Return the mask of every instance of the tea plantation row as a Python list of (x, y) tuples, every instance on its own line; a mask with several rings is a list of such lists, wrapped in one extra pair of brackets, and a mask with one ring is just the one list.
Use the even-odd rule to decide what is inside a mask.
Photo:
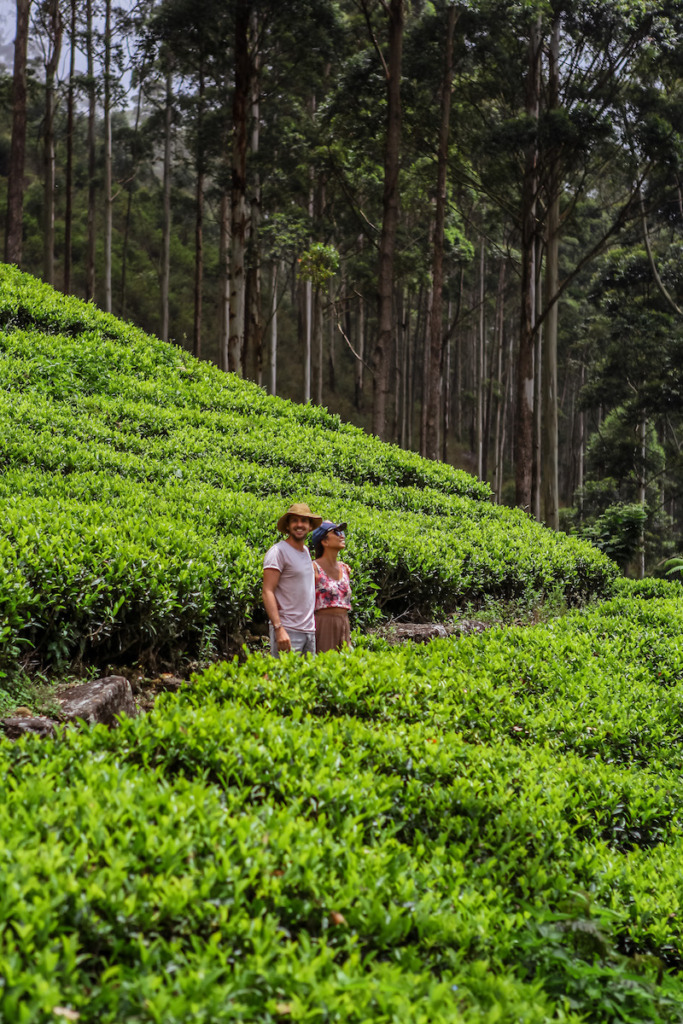
[(349, 521), (348, 557), (355, 580), (355, 625), (366, 626), (383, 613), (414, 612), (433, 616), (486, 598), (532, 602), (557, 591), (571, 604), (611, 592), (617, 570), (590, 545), (542, 530), (521, 512), (492, 506), (488, 488), (464, 473), (379, 442), (320, 408), (296, 406), (202, 363), (77, 300), (66, 297), (4, 265), (0, 275), (0, 672), (11, 673), (21, 661), (48, 667), (167, 658), (225, 649), (228, 637), (259, 617), (262, 554), (275, 538), (274, 522), (292, 500), (307, 500), (316, 512)]
[(82, 1023), (205, 1021), (416, 1022), (674, 1022), (683, 1019), (683, 897), (681, 890), (683, 780), (680, 769), (683, 605), (679, 599), (620, 599), (545, 626), (501, 631), (414, 648), (274, 661), (262, 656), (213, 667), (180, 694), (164, 698), (147, 718), (123, 722), (117, 731), (69, 732), (56, 743), (24, 742), (0, 747), (1, 787), (0, 1020), (40, 1024), (74, 1013)]

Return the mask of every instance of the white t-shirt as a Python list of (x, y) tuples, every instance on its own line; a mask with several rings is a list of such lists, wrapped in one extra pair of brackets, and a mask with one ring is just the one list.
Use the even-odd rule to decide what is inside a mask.
[(281, 540), (269, 549), (264, 558), (264, 568), (276, 569), (280, 571), (280, 578), (274, 592), (282, 624), (285, 628), (314, 633), (315, 629), (314, 609), (315, 601), (315, 577), (311, 555), (307, 549), (300, 551), (285, 540)]

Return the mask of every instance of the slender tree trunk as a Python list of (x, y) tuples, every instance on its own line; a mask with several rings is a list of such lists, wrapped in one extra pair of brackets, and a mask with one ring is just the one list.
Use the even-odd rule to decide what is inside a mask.
[[(362, 292), (358, 295), (358, 311), (356, 321), (357, 325), (356, 350), (358, 357), (355, 362), (354, 401), (355, 406), (358, 411), (363, 411), (364, 405), (364, 369), (365, 347), (365, 304)], [(358, 251), (362, 254), (364, 246), (364, 237), (362, 233), (358, 238)]]
[(483, 479), (488, 479), (488, 468), (493, 400), (494, 373), (499, 363), (499, 355), (503, 339), (504, 306), (505, 288), (506, 264), (505, 260), (501, 258), (496, 301), (496, 309), (494, 323), (494, 330), (493, 347), (487, 381), (484, 422), (483, 461)]
[(541, 250), (541, 241), (537, 237), (533, 257), (533, 285), (534, 321), (538, 326), (535, 332), (533, 346), (534, 357), (533, 362), (534, 384), (533, 417), (532, 501), (531, 513), (537, 522), (542, 522), (542, 497), (541, 492), (543, 443), (542, 434), (543, 421), (542, 416), (542, 379), (543, 357), (543, 325), (539, 322), (543, 304), (543, 289), (541, 284), (543, 264), (543, 254)]
[(486, 374), (485, 366), (486, 360), (486, 332), (484, 303), (485, 299), (485, 274), (486, 268), (485, 255), (485, 240), (482, 232), (480, 244), (479, 289), (478, 303), (479, 307), (479, 322), (476, 346), (477, 354), (476, 362), (477, 366), (476, 383), (476, 435), (477, 475), (479, 479), (483, 480), (484, 468), (484, 455), (483, 451), (484, 435), (484, 393)]
[(61, 46), (63, 24), (58, 0), (50, 0), (49, 15), (49, 52), (45, 67), (45, 115), (44, 138), (44, 247), (43, 270), (44, 279), (49, 285), (54, 285), (55, 229), (55, 143), (54, 132), (55, 110), (55, 77), (58, 69)]
[(323, 326), (324, 325), (322, 304), (320, 286), (316, 285), (314, 292), (314, 329), (316, 344), (316, 404), (323, 405), (324, 336)]
[(230, 292), (230, 267), (229, 263), (230, 247), (230, 197), (226, 190), (222, 191), (220, 203), (219, 247), (219, 302), (220, 306), (219, 325), (219, 365), (226, 373), (228, 370), (229, 314)]
[(249, 43), (250, 0), (237, 0), (235, 15), (235, 78), (233, 94), (233, 139), (232, 162), (231, 227), (231, 283), (230, 306), (230, 332), (228, 350), (229, 368), (232, 372), (242, 373), (242, 354), (245, 337), (245, 309), (246, 287), (245, 261), (246, 239), (246, 175), (247, 153), (247, 121), (251, 82)]
[(204, 136), (204, 119), (205, 87), (204, 70), (203, 65), (200, 69), (199, 84), (197, 138), (196, 165), (195, 224), (195, 254), (193, 352), (196, 358), (200, 358), (202, 343), (203, 287), (204, 254), (203, 249), (204, 193), (205, 168)]
[[(463, 432), (463, 387), (462, 330), (456, 330), (454, 346), (454, 360), (455, 364), (454, 375), (455, 405), (455, 431), (458, 442), (462, 444)], [(459, 289), (458, 307), (462, 310), (464, 289), (464, 270), (461, 269)]]
[(8, 176), (7, 212), (5, 246), (5, 261), (21, 266), (23, 242), (23, 210), (27, 109), (27, 55), (30, 0), (16, 0), (16, 34), (15, 38), (12, 98), (12, 129)]
[(304, 403), (309, 403), (311, 399), (312, 342), (313, 312), (313, 289), (312, 282), (309, 278), (305, 283), (305, 345), (304, 368)]
[(270, 393), (273, 395), (277, 394), (277, 360), (278, 326), (277, 285), (278, 273), (278, 263), (275, 259), (272, 266), (271, 289), (271, 341), (270, 364)]
[[(133, 198), (132, 182), (127, 189), (127, 195), (126, 210), (121, 251), (120, 307), (120, 317), (127, 317), (127, 277), (128, 257)], [(143, 85), (141, 80), (138, 84), (138, 90), (134, 128), (135, 137), (138, 137), (142, 105)], [(109, 226), (110, 240), (111, 238), (111, 221)], [(163, 246), (163, 227), (162, 229), (162, 248)], [(111, 186), (111, 173), (110, 175), (110, 188)]]
[(500, 336), (497, 352), (497, 370), (498, 394), (496, 404), (496, 412), (493, 444), (494, 462), (492, 488), (496, 501), (499, 503), (502, 485), (502, 468), (501, 431), (506, 383), (503, 376), (503, 358), (505, 342), (505, 332), (504, 327), (505, 321), (504, 310), (501, 311)]
[(384, 161), (383, 219), (379, 245), (378, 296), (378, 336), (372, 360), (373, 376), (373, 402), (372, 431), (378, 436), (384, 438), (387, 427), (387, 404), (390, 393), (390, 373), (393, 362), (392, 356), (394, 340), (393, 286), (395, 246), (399, 208), (399, 165), (402, 115), (400, 89), (404, 19), (404, 0), (388, 0), (389, 37), (388, 60), (386, 68), (387, 96), (387, 126)]
[[(513, 392), (514, 388), (513, 332), (510, 326), (509, 333), (509, 339), (503, 403), (503, 407), (501, 415), (501, 428), (499, 462), (500, 469), (499, 478), (498, 503), (502, 502), (503, 487), (505, 472), (505, 452), (508, 434), (508, 419), (514, 420)], [(514, 432), (514, 422), (509, 429), (510, 437)], [(509, 456), (512, 460), (512, 451)], [(512, 411), (512, 417), (508, 414)]]
[(441, 117), (438, 152), (436, 197), (432, 265), (432, 294), (429, 332), (430, 366), (430, 375), (427, 388), (428, 404), (426, 422), (426, 435), (425, 454), (432, 459), (438, 459), (438, 427), (440, 422), (444, 340), (443, 323), (443, 262), (444, 234), (447, 188), (448, 148), (453, 70), (453, 41), (458, 12), (456, 4), (447, 6), (447, 17), (444, 62), (440, 99)]
[[(310, 402), (313, 371), (313, 286), (311, 278), (305, 281), (305, 337), (304, 382), (304, 402)], [(315, 173), (312, 164), (309, 168), (309, 183), (308, 212), (309, 222), (312, 230), (314, 211), (314, 181)], [(311, 118), (315, 110), (315, 100), (314, 96), (311, 100)], [(312, 244), (313, 238), (309, 235), (309, 245)]]
[(358, 310), (356, 320), (357, 329), (356, 342), (356, 351), (358, 354), (355, 364), (355, 407), (360, 412), (364, 410), (364, 368), (365, 346), (365, 303), (363, 295), (361, 293), (358, 298)]
[(403, 341), (400, 378), (401, 382), (400, 405), (400, 434), (399, 443), (401, 447), (405, 449), (407, 445), (409, 409), (408, 369), (410, 365), (411, 331), (411, 314), (410, 291), (405, 291), (403, 301), (402, 324)]
[(167, 71), (165, 81), (164, 140), (162, 219), (161, 303), (161, 336), (164, 341), (169, 341), (169, 324), (171, 228), (171, 186), (172, 166), (171, 157), (173, 114), (173, 77), (171, 72)]
[(86, 300), (95, 300), (95, 282), (96, 232), (95, 225), (96, 203), (96, 183), (95, 179), (96, 161), (96, 137), (95, 133), (96, 101), (94, 59), (92, 0), (86, 0), (86, 39), (88, 114), (88, 201), (87, 224), (88, 231), (86, 281)]
[[(560, 180), (557, 153), (550, 167), (547, 226), (546, 293), (547, 313), (544, 332), (543, 363), (543, 469), (544, 520), (547, 527), (554, 530), (559, 530), (558, 445), (557, 341), (558, 321), (559, 254), (560, 218)], [(557, 109), (559, 105), (559, 17), (553, 25), (550, 47), (548, 92), (550, 109)]]
[(111, 0), (105, 1), (104, 73), (104, 180), (105, 218), (104, 241), (104, 309), (111, 313), (112, 307), (112, 214), (113, 199), (112, 178), (112, 140), (111, 117)]
[[(640, 456), (641, 462), (639, 472), (639, 502), (644, 511), (647, 505), (646, 480), (647, 431), (647, 421), (644, 415), (639, 425)], [(643, 520), (640, 530), (640, 534), (638, 556), (638, 578), (642, 580), (645, 576), (645, 521)]]
[[(534, 271), (533, 255), (536, 236), (537, 168), (538, 156), (535, 138), (527, 150), (522, 191), (521, 218), (521, 295), (520, 336), (517, 369), (515, 427), (515, 467), (516, 505), (529, 509), (531, 505), (532, 450), (533, 436), (532, 424), (533, 406), (533, 353), (535, 314), (533, 290)], [(533, 121), (537, 121), (539, 116), (540, 86), (541, 24), (539, 18), (531, 32), (529, 44), (529, 57), (526, 81), (526, 112)]]
[[(260, 243), (261, 201), (261, 185), (259, 175), (255, 172), (250, 204), (249, 245), (249, 261), (247, 293), (249, 298), (248, 317), (248, 327), (246, 331), (245, 358), (243, 364), (243, 373), (247, 377), (247, 350), (251, 349), (254, 354), (256, 384), (262, 384), (263, 366), (263, 324), (261, 312), (261, 297), (262, 285)], [(257, 51), (258, 29), (258, 20), (256, 11), (251, 12), (251, 33), (254, 56), (250, 63), (251, 131), (251, 152), (255, 157), (258, 153), (260, 142), (260, 57)]]
[(65, 184), (65, 229), (64, 252), (64, 292), (68, 294), (71, 289), (72, 251), (73, 195), (73, 151), (75, 72), (77, 15), (77, 0), (70, 0), (70, 55), (67, 100), (66, 155)]
[[(578, 502), (579, 518), (581, 522), (583, 511), (584, 464), (585, 452), (585, 413), (582, 407), (579, 413), (578, 459), (577, 480)], [(580, 376), (580, 388), (581, 390), (585, 382), (585, 366), (582, 362)]]
[[(443, 426), (441, 458), (443, 462), (448, 462), (448, 440), (450, 432), (451, 406), (451, 351), (452, 351), (450, 326), (446, 338), (445, 359), (445, 365), (443, 374), (444, 388), (443, 413)], [(447, 322), (450, 325), (452, 314), (452, 299), (449, 297), (447, 316)]]
[(333, 395), (336, 391), (337, 382), (336, 379), (336, 362), (335, 341), (336, 337), (335, 312), (335, 290), (334, 279), (330, 277), (329, 286), (329, 305), (328, 328), (328, 358), (329, 390)]
[[(430, 283), (426, 298), (425, 334), (422, 355), (422, 382), (420, 420), (420, 454), (426, 458), (427, 446), (427, 425), (429, 400), (429, 386), (432, 373), (430, 338), (430, 326), (432, 319), (432, 305), (434, 294), (433, 283)], [(434, 231), (434, 221), (432, 221), (430, 229), (430, 249)], [(435, 367), (434, 372), (438, 372)]]

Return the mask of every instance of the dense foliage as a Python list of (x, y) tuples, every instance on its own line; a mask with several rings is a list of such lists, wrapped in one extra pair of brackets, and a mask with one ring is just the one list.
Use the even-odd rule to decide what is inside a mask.
[(117, 731), (68, 732), (57, 742), (26, 741), (1, 746), (3, 899), (0, 905), (0, 1016), (17, 1024), (38, 1024), (63, 1017), (89, 1022), (283, 1021), (400, 1022), (675, 1022), (683, 1013), (680, 864), (683, 796), (680, 765), (683, 606), (678, 587), (669, 585), (669, 599), (624, 597), (545, 626), (511, 629), (409, 649), (274, 660), (260, 656), (214, 667), (177, 696), (168, 696), (144, 719), (123, 722)]
[(315, 510), (350, 522), (349, 558), (355, 581), (355, 623), (368, 624), (383, 612), (432, 614), (491, 598), (533, 601), (558, 590), (569, 604), (609, 592), (617, 570), (589, 543), (546, 532), (521, 512), (492, 505), (488, 487), (464, 473), (379, 442), (318, 407), (293, 405), (154, 339), (76, 299), (63, 296), (12, 269), (0, 268), (1, 543), (0, 670), (10, 672), (20, 659), (40, 665), (145, 661), (224, 649), (229, 636), (260, 617), (261, 557), (276, 537), (275, 521), (292, 500), (307, 500)]
[(388, 611), (446, 612), (494, 599), (532, 606), (545, 596), (578, 606), (550, 624), (502, 629), (400, 649), (359, 629), (354, 652), (275, 660), (260, 653), (214, 664), (139, 719), (122, 721), (117, 730), (65, 728), (55, 740), (0, 742), (2, 894), (0, 900), (0, 1019), (25, 1024), (74, 1019), (89, 1024), (261, 1021), (544, 1024), (547, 1020), (675, 1024), (683, 1014), (680, 854), (683, 587), (679, 581), (619, 579), (614, 563), (590, 543), (549, 532), (518, 511), (494, 506), (487, 486), (460, 472), (381, 443), (317, 406), (293, 406), (8, 267), (0, 268), (0, 651), (7, 707), (18, 666), (44, 667), (48, 675), (69, 664), (216, 654), (230, 634), (258, 619), (261, 558), (278, 516), (293, 498), (348, 521), (358, 626)]
[[(489, 482), (498, 501), (518, 504), (555, 529), (566, 507), (562, 527), (599, 541), (634, 573), (655, 571), (681, 547), (681, 417), (683, 413), (681, 231), (683, 224), (683, 2), (465, 0), (205, 0), (201, 6), (187, 0), (32, 0), (23, 134), (14, 130), (16, 69), (0, 67), (0, 201), (19, 191), (23, 216), (5, 258), (182, 346), (296, 401), (314, 400), (389, 441), (468, 469)], [(382, 269), (392, 263), (383, 294), (385, 321), (376, 307)], [(26, 139), (25, 168), (13, 162), (18, 137)], [(398, 111), (390, 104), (390, 82), (399, 81)], [(378, 393), (387, 404), (386, 416), (375, 411)], [(645, 516), (635, 528), (635, 504)]]

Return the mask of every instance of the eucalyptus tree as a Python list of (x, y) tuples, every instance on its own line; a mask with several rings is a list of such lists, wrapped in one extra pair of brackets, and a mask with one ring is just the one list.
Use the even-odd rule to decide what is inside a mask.
[(33, 7), (33, 38), (41, 44), (44, 68), (45, 96), (43, 139), (43, 278), (49, 284), (54, 284), (55, 236), (55, 198), (56, 176), (55, 133), (56, 92), (56, 77), (59, 64), (63, 31), (63, 20), (59, 0), (42, 0)]
[(5, 245), (5, 261), (21, 266), (22, 256), (24, 182), (24, 171), (26, 146), (27, 98), (27, 63), (29, 20), (31, 0), (16, 0), (16, 31), (14, 45), (13, 83), (12, 90), (12, 124), (8, 178)]
[(205, 190), (212, 161), (217, 156), (216, 149), (224, 139), (224, 132), (215, 133), (215, 123), (210, 114), (219, 110), (222, 121), (229, 106), (229, 78), (231, 71), (233, 14), (226, 4), (212, 0), (199, 11), (192, 0), (163, 0), (153, 11), (147, 31), (152, 39), (156, 39), (160, 47), (172, 55), (174, 68), (179, 82), (176, 104), (190, 115), (187, 136), (193, 156), (195, 187), (195, 225), (193, 348), (195, 355), (201, 356), (203, 301)]

